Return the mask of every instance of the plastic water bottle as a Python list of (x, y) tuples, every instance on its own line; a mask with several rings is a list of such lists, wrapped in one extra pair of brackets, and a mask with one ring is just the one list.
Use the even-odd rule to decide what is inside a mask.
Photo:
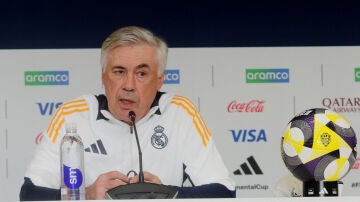
[(77, 128), (75, 123), (71, 123), (66, 125), (66, 133), (61, 142), (60, 150), (61, 172), (61, 200), (85, 200), (85, 195), (84, 162), (84, 148), (81, 137), (77, 134)]

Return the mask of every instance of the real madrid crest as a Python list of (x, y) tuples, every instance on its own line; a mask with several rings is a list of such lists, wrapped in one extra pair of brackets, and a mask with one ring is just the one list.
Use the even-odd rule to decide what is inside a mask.
[(155, 133), (153, 134), (151, 138), (151, 142), (154, 148), (161, 149), (165, 148), (168, 142), (168, 139), (164, 132), (164, 127), (163, 127), (159, 125), (154, 128)]

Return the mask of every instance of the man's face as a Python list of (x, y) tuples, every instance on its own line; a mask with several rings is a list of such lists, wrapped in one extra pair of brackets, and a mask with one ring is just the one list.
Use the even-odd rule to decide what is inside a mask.
[(138, 120), (147, 114), (156, 95), (156, 93), (161, 87), (163, 83), (163, 74), (158, 77), (158, 72), (159, 64), (156, 49), (146, 44), (139, 44), (141, 45), (125, 46), (119, 46), (112, 49), (108, 52), (106, 66), (102, 74), (102, 79), (105, 89), (105, 93), (107, 97), (109, 110), (112, 115), (119, 120), (121, 120), (129, 123), (128, 113), (132, 110), (136, 113), (136, 120)]

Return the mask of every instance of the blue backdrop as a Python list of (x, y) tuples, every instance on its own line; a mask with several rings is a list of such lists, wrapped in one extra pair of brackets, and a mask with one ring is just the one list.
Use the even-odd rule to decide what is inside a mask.
[(30, 1), (22, 0), (3, 0), (0, 4), (0, 49), (57, 48), (98, 48), (105, 37), (116, 28), (126, 25), (139, 25), (149, 28), (166, 39), (171, 47), (240, 47), (263, 46), (321, 46), (360, 45), (360, 24), (359, 20), (360, 2), (356, 1), (291, 1), (287, 2), (267, 1), (206, 1), (201, 0), (143, 1), (95, 0), (79, 0), (75, 1), (65, 0), (34, 0)]

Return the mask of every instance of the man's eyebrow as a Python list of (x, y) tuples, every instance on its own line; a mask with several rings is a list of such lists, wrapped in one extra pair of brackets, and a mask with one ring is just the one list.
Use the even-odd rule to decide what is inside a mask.
[(121, 66), (114, 66), (111, 68), (112, 70), (117, 69), (127, 69), (125, 67)]
[(145, 63), (143, 63), (141, 64), (137, 66), (136, 65), (136, 69), (147, 68), (151, 67), (147, 64)]
[[(150, 66), (148, 64), (144, 63), (141, 64), (136, 66), (135, 69), (150, 68)], [(114, 66), (111, 68), (112, 70), (117, 69), (125, 69), (123, 70), (128, 69), (120, 65), (116, 65), (118, 66)]]

